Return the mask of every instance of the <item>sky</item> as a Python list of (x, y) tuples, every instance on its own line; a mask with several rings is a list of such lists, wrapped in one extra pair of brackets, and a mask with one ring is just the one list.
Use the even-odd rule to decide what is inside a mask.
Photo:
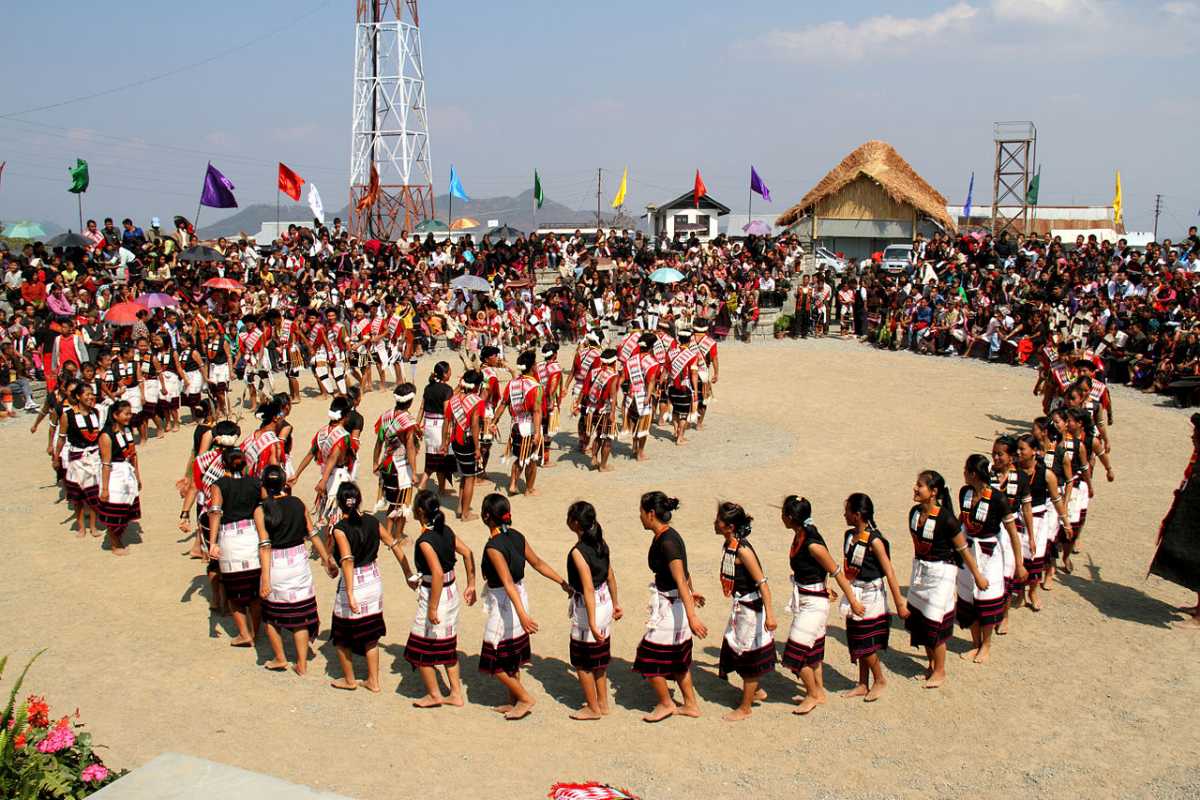
[[(589, 3), (457, 0), (423, 5), (420, 18), (436, 193), (444, 194), (451, 162), (472, 197), (512, 196), (530, 188), (535, 167), (548, 197), (576, 208), (595, 208), (597, 167), (606, 210), (625, 166), (629, 168), (628, 212), (688, 192), (698, 167), (711, 196), (744, 213), (751, 163), (770, 186), (773, 203), (755, 197), (754, 212), (783, 212), (853, 148), (870, 139), (888, 140), (951, 204), (964, 201), (970, 174), (975, 173), (974, 205), (990, 205), (994, 121), (1030, 120), (1037, 124), (1042, 204), (1109, 204), (1116, 170), (1121, 170), (1128, 229), (1150, 230), (1156, 193), (1163, 194), (1160, 234), (1175, 237), (1200, 220), (1200, 162), (1195, 153), (1200, 117), (1195, 82), (1200, 35), (1200, 0), (976, 0), (716, 3), (709, 0)], [(101, 14), (91, 2), (64, 3), (19, 3), (8, 9), (0, 67), (7, 77), (0, 107), (0, 220), (31, 218), (78, 227), (75, 198), (68, 193), (67, 167), (80, 157), (90, 161), (92, 184), (84, 199), (85, 217), (128, 216), (145, 225), (151, 216), (194, 215), (206, 162), (211, 160), (235, 183), (240, 204), (275, 201), (276, 162), (283, 161), (320, 188), (327, 210), (343, 207), (348, 190), (355, 0), (230, 0), (175, 6), (128, 0)], [(202, 219), (215, 220), (228, 212), (206, 209)]]

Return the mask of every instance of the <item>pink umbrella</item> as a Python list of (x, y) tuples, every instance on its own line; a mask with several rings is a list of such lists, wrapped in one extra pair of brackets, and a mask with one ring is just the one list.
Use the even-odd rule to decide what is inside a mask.
[(135, 302), (151, 309), (174, 307), (179, 306), (179, 301), (173, 296), (163, 293), (146, 293), (137, 297)]

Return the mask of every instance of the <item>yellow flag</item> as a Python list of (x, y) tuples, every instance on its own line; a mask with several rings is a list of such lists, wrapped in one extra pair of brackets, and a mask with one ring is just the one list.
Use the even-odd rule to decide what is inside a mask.
[(1116, 170), (1115, 191), (1113, 202), (1114, 216), (1114, 223), (1118, 225), (1123, 224), (1123, 213), (1122, 209), (1123, 205), (1121, 178), (1119, 170)]
[(623, 173), (619, 188), (612, 202), (611, 207), (615, 209), (623, 205), (626, 195), (627, 188), (628, 168), (626, 167)]

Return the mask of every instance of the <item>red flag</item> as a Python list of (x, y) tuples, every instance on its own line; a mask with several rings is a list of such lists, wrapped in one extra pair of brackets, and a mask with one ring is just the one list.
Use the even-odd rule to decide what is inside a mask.
[(295, 201), (299, 201), (301, 194), (301, 186), (304, 184), (305, 180), (280, 161), (278, 173), (278, 189), (290, 197)]
[(698, 208), (699, 204), (700, 198), (707, 195), (707, 190), (702, 178), (699, 170), (697, 169), (695, 178), (694, 191), (694, 207)]
[(380, 189), (379, 176), (376, 168), (373, 164), (371, 167), (369, 183), (367, 190), (359, 200), (356, 206), (356, 211), (362, 211), (372, 206), (376, 203)]

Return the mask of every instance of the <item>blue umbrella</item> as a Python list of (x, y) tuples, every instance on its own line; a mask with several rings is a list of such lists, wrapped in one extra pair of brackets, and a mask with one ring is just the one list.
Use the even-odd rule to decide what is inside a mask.
[(654, 282), (667, 284), (681, 281), (685, 278), (684, 274), (677, 270), (672, 268), (667, 268), (663, 267), (656, 270), (650, 274), (649, 279)]

